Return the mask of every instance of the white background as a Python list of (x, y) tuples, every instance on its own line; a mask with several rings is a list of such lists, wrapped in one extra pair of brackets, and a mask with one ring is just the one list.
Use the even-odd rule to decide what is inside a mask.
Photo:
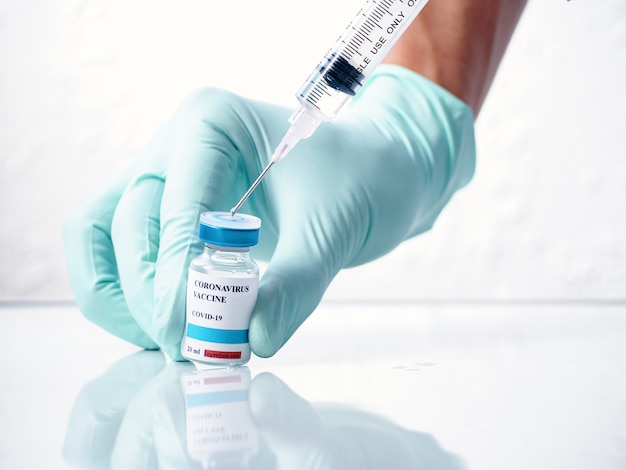
[[(200, 86), (219, 86), (258, 99), (295, 106), (294, 93), (361, 4), (361, 0), (303, 2), (291, 0), (219, 2), (208, 0), (153, 1), (91, 0), (28, 0), (0, 3), (0, 300), (71, 300), (61, 237), (62, 220), (84, 198), (105, 185), (145, 144), (160, 122), (169, 117), (186, 93)], [(340, 274), (326, 295), (332, 299), (550, 300), (626, 300), (626, 89), (626, 3), (622, 0), (531, 0), (477, 123), (478, 161), (475, 179), (453, 199), (431, 232), (405, 243), (386, 258)]]

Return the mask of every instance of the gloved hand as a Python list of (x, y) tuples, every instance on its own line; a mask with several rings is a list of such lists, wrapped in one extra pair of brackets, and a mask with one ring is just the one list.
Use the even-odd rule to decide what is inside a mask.
[[(259, 246), (254, 249), (253, 258), (270, 261), (259, 285), (259, 298), (250, 321), (249, 340), (254, 354), (264, 357), (273, 355), (315, 309), (338, 270), (371, 261), (393, 250), (401, 242), (429, 229), (453, 193), (468, 182), (474, 170), (475, 150), (472, 113), (466, 105), (445, 90), (409, 70), (393, 65), (381, 65), (334, 124), (322, 124), (313, 136), (299, 143), (288, 157), (275, 166), (240, 211), (263, 219)], [(181, 359), (179, 350), (184, 324), (186, 278), (189, 261), (203, 249), (197, 235), (199, 213), (209, 210), (230, 210), (264, 167), (288, 127), (288, 119), (292, 110), (246, 99), (221, 90), (204, 89), (190, 95), (173, 118), (158, 133), (145, 152), (118, 181), (67, 219), (64, 232), (70, 278), (78, 305), (85, 316), (111, 332), (145, 348), (161, 347), (172, 359)]]

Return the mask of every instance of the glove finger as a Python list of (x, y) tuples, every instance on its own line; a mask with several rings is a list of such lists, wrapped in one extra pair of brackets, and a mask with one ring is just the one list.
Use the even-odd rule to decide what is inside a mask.
[(154, 340), (153, 312), (154, 308), (154, 276), (159, 244), (159, 232), (160, 228), (159, 215), (164, 183), (163, 175), (144, 173), (129, 185), (118, 203), (112, 225), (112, 236), (122, 285), (128, 307), (140, 327)]
[(259, 296), (250, 320), (249, 339), (252, 351), (259, 357), (270, 357), (278, 351), (315, 309), (321, 300), (329, 284), (342, 266), (342, 252), (330, 236), (335, 230), (325, 230), (323, 219), (316, 218), (314, 212), (298, 219), (294, 215), (287, 227), (281, 227), (280, 239), (275, 252), (259, 284)]
[(249, 340), (252, 351), (259, 357), (271, 357), (281, 348), (318, 305), (328, 285), (325, 276), (318, 275), (316, 271), (321, 267), (308, 262), (303, 266), (294, 261), (291, 251), (282, 257), (278, 248), (259, 284), (259, 294), (255, 308), (251, 316), (249, 330)]
[(242, 176), (245, 170), (242, 154), (256, 156), (255, 139), (250, 136), (253, 119), (244, 115), (249, 112), (243, 100), (231, 94), (217, 90), (208, 89), (192, 95), (177, 114), (175, 144), (173, 151), (176, 156), (175, 164), (169, 166), (161, 207), (161, 238), (155, 278), (155, 331), (157, 341), (171, 358), (177, 360), (182, 359), (179, 350), (184, 327), (186, 282), (189, 262), (202, 251), (202, 244), (198, 238), (199, 213), (213, 209), (226, 211), (234, 193), (241, 191), (241, 183), (237, 186), (236, 175)]
[(157, 345), (140, 327), (130, 312), (120, 282), (119, 275), (111, 233), (111, 226), (115, 209), (128, 179), (127, 176), (118, 180), (103, 193), (87, 203), (65, 221), (63, 229), (63, 236), (66, 253), (68, 274), (77, 304), (85, 317), (114, 335), (147, 349), (157, 349)]
[(140, 327), (158, 344), (154, 337), (153, 313), (154, 309), (154, 276), (159, 244), (160, 218), (160, 208), (165, 178), (165, 171), (171, 147), (171, 122), (159, 129), (139, 160), (132, 177), (119, 198), (111, 224), (111, 233), (121, 285), (129, 310)]

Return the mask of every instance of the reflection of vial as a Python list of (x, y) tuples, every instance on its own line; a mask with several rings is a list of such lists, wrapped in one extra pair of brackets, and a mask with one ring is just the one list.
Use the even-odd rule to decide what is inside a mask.
[(258, 432), (249, 410), (248, 391), (251, 381), (250, 372), (247, 367), (232, 367), (228, 368), (204, 370), (186, 374), (181, 377), (186, 407), (186, 421), (187, 451), (191, 459), (202, 464), (204, 469), (222, 469), (249, 468), (259, 449), (259, 439)]
[(248, 341), (248, 326), (251, 313), (255, 305), (257, 297), (259, 272), (258, 265), (249, 257), (249, 248), (257, 243), (261, 221), (256, 217), (244, 214), (232, 215), (228, 212), (203, 212), (200, 217), (199, 237), (206, 244), (203, 253), (192, 261), (189, 267), (186, 306), (186, 325), (180, 352), (184, 357), (196, 363), (217, 364), (245, 364), (250, 358), (250, 347)]

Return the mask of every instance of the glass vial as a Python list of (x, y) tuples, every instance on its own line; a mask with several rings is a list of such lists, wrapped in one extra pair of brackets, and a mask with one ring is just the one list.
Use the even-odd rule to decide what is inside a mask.
[(199, 237), (205, 244), (203, 253), (191, 262), (188, 274), (186, 306), (186, 323), (181, 349), (182, 355), (199, 366), (205, 365), (234, 365), (248, 363), (251, 353), (248, 338), (249, 319), (256, 302), (258, 289), (259, 271), (258, 265), (250, 258), (249, 248), (257, 244), (261, 222), (259, 218), (245, 214), (237, 214), (233, 216), (228, 212), (203, 212), (200, 217)]

